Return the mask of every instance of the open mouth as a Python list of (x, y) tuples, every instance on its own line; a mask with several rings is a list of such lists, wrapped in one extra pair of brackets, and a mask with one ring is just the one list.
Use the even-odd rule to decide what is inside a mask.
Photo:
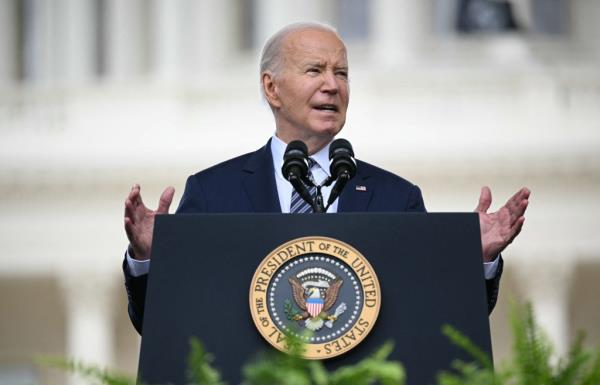
[(313, 107), (313, 108), (320, 111), (325, 111), (338, 112), (338, 108), (336, 105), (332, 104), (320, 104)]

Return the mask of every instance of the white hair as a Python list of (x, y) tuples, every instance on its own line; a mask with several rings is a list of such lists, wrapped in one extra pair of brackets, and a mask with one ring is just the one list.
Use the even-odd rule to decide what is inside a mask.
[(335, 28), (327, 24), (316, 22), (297, 22), (285, 26), (269, 38), (266, 42), (262, 50), (260, 58), (260, 65), (259, 70), (261, 95), (265, 98), (262, 82), (262, 73), (269, 72), (276, 77), (280, 72), (283, 63), (281, 52), (282, 44), (285, 38), (292, 33), (305, 30), (315, 30), (331, 32), (340, 38)]

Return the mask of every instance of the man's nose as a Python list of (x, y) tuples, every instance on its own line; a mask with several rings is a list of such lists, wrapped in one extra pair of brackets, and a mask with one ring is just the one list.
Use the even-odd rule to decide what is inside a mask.
[(324, 92), (336, 94), (339, 90), (339, 87), (338, 80), (333, 71), (324, 71), (322, 77), (323, 75), (323, 83), (321, 87), (321, 91)]

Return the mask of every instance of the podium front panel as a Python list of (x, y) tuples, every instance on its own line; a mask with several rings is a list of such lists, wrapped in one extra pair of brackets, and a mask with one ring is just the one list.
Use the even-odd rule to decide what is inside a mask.
[(323, 361), (329, 370), (356, 362), (372, 353), (386, 341), (393, 340), (396, 346), (389, 359), (398, 360), (406, 367), (408, 385), (432, 384), (438, 370), (449, 369), (452, 359), (467, 358), (440, 333), (442, 325), (449, 324), (464, 332), (479, 346), (491, 355), (491, 348), (478, 219), (476, 214), (340, 213), (323, 215), (271, 214), (206, 214), (157, 216), (151, 269), (148, 284), (139, 371), (140, 380), (148, 384), (184, 384), (190, 336), (196, 336), (215, 358), (214, 364), (230, 385), (241, 383), (241, 367), (262, 351), (273, 349), (260, 335), (253, 322), (248, 301), (251, 280), (261, 261), (277, 247), (293, 239), (310, 236), (330, 237), (347, 243), (365, 256), (377, 274), (381, 290), (381, 307), (377, 321), (371, 333), (357, 346), (345, 354)]

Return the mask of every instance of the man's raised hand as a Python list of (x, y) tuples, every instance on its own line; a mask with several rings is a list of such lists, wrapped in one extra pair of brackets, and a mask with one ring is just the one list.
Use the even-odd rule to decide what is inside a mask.
[(487, 213), (492, 201), (491, 190), (486, 186), (482, 187), (478, 205), (475, 211), (479, 216), (483, 256), (484, 262), (491, 262), (511, 243), (520, 232), (525, 220), (524, 214), (528, 206), (530, 191), (527, 187), (523, 187), (508, 200), (505, 205), (496, 212), (492, 213)]
[(132, 188), (125, 202), (124, 226), (130, 243), (130, 249), (133, 253), (132, 257), (139, 260), (143, 260), (150, 259), (155, 214), (167, 214), (175, 192), (174, 187), (167, 187), (161, 195), (158, 207), (155, 211), (148, 209), (144, 204), (141, 197), (139, 184), (135, 184)]

